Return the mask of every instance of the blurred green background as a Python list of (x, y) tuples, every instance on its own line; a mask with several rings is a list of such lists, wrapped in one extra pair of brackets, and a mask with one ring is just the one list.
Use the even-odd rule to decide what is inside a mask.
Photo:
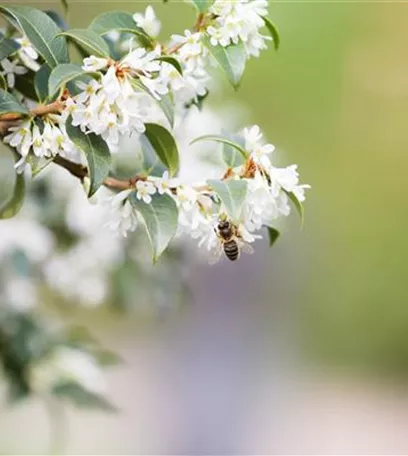
[[(213, 106), (238, 98), (250, 112), (248, 123), (257, 123), (263, 128), (268, 138), (279, 149), (281, 163), (298, 163), (303, 180), (313, 186), (306, 203), (307, 219), (305, 231), (299, 234), (294, 222), (285, 237), (286, 248), (298, 250), (295, 260), (302, 263), (290, 280), (296, 284), (301, 341), (306, 342), (307, 354), (329, 361), (401, 373), (408, 371), (408, 290), (404, 279), (407, 273), (408, 239), (406, 235), (408, 202), (404, 194), (404, 180), (408, 162), (406, 154), (408, 139), (406, 129), (408, 90), (408, 63), (405, 25), (408, 18), (408, 3), (278, 1), (271, 3), (270, 14), (280, 30), (282, 44), (278, 54), (271, 50), (250, 61), (240, 90), (235, 94), (228, 86), (209, 101)], [(144, 8), (148, 3), (143, 1), (115, 2), (85, 1), (69, 1), (71, 28), (86, 27), (96, 13), (116, 9), (133, 12)], [(183, 2), (171, 0), (166, 6), (159, 1), (153, 2), (158, 16), (165, 19), (161, 38), (190, 27), (195, 11)], [(60, 7), (57, 1), (28, 1), (24, 3), (40, 8)]]

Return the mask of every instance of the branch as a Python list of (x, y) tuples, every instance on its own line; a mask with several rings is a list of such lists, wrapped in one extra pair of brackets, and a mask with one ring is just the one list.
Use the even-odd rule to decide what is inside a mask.
[[(62, 101), (58, 100), (50, 104), (46, 105), (41, 105), (34, 108), (29, 112), (29, 116), (41, 116), (49, 114), (59, 114), (63, 109), (64, 105)], [(16, 121), (21, 119), (26, 115), (19, 113), (8, 113), (0, 115), (0, 122), (7, 121)]]
[[(85, 178), (89, 176), (89, 172), (87, 167), (77, 163), (72, 162), (64, 157), (58, 155), (54, 158), (53, 162), (58, 165), (65, 169), (82, 182), (83, 182)], [(143, 176), (138, 175), (127, 180), (123, 180), (113, 177), (108, 177), (104, 180), (103, 185), (111, 189), (120, 190), (125, 190), (135, 188), (138, 181), (147, 179)]]

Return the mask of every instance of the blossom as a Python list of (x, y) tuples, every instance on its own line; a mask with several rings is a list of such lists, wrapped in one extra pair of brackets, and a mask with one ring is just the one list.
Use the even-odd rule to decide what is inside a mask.
[(113, 231), (119, 233), (126, 238), (128, 232), (135, 231), (139, 223), (138, 221), (137, 212), (136, 212), (128, 199), (133, 190), (129, 189), (121, 192), (103, 202), (104, 206), (108, 206), (108, 214), (109, 220), (106, 225)]
[(250, 152), (251, 156), (255, 163), (259, 164), (265, 167), (270, 167), (270, 161), (268, 155), (274, 151), (275, 147), (270, 144), (262, 144), (262, 134), (260, 130), (259, 126), (255, 125), (250, 128), (245, 128), (244, 131), (245, 147), (248, 152)]
[(93, 56), (91, 56), (84, 59), (82, 69), (89, 72), (94, 72), (107, 68), (107, 67), (109, 63), (108, 59), (104, 58), (100, 58)]
[(19, 48), (17, 53), (19, 57), (25, 65), (29, 68), (34, 71), (38, 71), (40, 67), (39, 62), (38, 64), (37, 60), (39, 56), (38, 53), (27, 37), (24, 36), (20, 38), (16, 38), (16, 41), (20, 44), (20, 48)]
[(23, 121), (20, 125), (13, 127), (9, 128), (9, 134), (4, 137), (4, 142), (15, 148), (20, 154), (24, 159), (28, 154), (32, 143), (31, 120)]
[(130, 68), (145, 75), (148, 75), (153, 72), (157, 72), (161, 70), (161, 65), (159, 61), (155, 60), (160, 55), (159, 48), (156, 49), (148, 53), (144, 48), (137, 48), (121, 60), (121, 66)]
[(207, 27), (207, 31), (210, 37), (210, 41), (213, 46), (219, 45), (226, 47), (232, 43), (236, 44), (240, 41), (244, 43), (246, 51), (248, 57), (255, 56), (259, 56), (260, 50), (266, 48), (266, 41), (272, 38), (263, 35), (258, 31), (265, 25), (263, 19), (268, 13), (268, 4), (267, 0), (240, 1), (234, 1), (216, 0), (211, 7), (210, 11), (214, 16), (213, 22)]
[(143, 29), (149, 35), (154, 38), (158, 37), (161, 27), (161, 23), (156, 17), (153, 7), (149, 5), (146, 9), (144, 14), (139, 13), (133, 14), (133, 18), (137, 25)]
[(143, 200), (146, 204), (150, 204), (152, 200), (151, 194), (152, 195), (156, 193), (156, 187), (151, 182), (139, 180), (136, 184), (136, 192), (137, 190), (136, 196), (139, 200)]
[[(97, 90), (101, 88), (101, 84), (97, 81), (93, 79), (87, 83), (81, 82), (83, 81), (78, 81), (76, 84), (78, 88), (82, 90), (82, 92), (81, 93), (77, 95), (75, 99), (77, 103), (84, 103), (91, 97), (96, 94)], [(72, 104), (73, 100), (71, 99), (70, 99)]]
[(26, 73), (27, 73), (27, 69), (25, 67), (18, 65), (18, 61), (17, 60), (11, 61), (6, 58), (2, 60), (1, 59), (0, 63), (3, 69), (3, 71), (1, 71), (1, 74), (6, 77), (7, 81), (8, 87), (13, 88), (15, 84), (15, 75), (22, 75)]
[(161, 178), (159, 177), (152, 177), (151, 179), (155, 185), (157, 189), (157, 192), (161, 195), (166, 193), (168, 194), (172, 194), (171, 189), (173, 189), (179, 186), (180, 184), (180, 180), (176, 178), (169, 178), (169, 172), (166, 170)]
[(38, 126), (34, 125), (32, 132), (32, 139), (33, 153), (38, 157), (45, 157), (48, 153), (49, 146), (48, 141), (47, 141), (45, 136), (42, 135)]

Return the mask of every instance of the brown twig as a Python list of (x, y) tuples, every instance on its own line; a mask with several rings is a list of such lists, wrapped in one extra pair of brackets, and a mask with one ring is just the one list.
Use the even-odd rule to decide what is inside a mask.
[[(87, 167), (77, 163), (71, 161), (58, 155), (54, 158), (53, 162), (58, 165), (67, 170), (71, 174), (76, 177), (82, 182), (85, 178), (89, 176), (89, 172)], [(146, 180), (146, 177), (138, 175), (128, 179), (124, 180), (120, 179), (110, 176), (104, 180), (103, 185), (111, 189), (120, 190), (124, 190), (131, 189), (136, 187), (136, 183), (140, 180)]]
[[(47, 105), (41, 105), (34, 108), (29, 112), (29, 116), (41, 116), (49, 114), (59, 114), (63, 110), (64, 104), (59, 100)], [(0, 115), (0, 122), (7, 121), (16, 121), (21, 119), (26, 115), (21, 113), (8, 113)]]

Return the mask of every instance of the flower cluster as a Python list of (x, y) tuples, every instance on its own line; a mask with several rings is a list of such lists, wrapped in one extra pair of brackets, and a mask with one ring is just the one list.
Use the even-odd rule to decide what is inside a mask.
[(138, 214), (128, 200), (133, 191), (137, 198), (148, 204), (152, 201), (151, 195), (167, 193), (174, 199), (178, 208), (178, 236), (186, 234), (197, 240), (199, 246), (203, 246), (212, 254), (219, 254), (221, 241), (217, 233), (218, 222), (226, 218), (236, 225), (239, 235), (245, 243), (251, 243), (260, 237), (259, 232), (264, 226), (272, 226), (277, 218), (290, 215), (289, 195), (293, 195), (300, 202), (305, 201), (305, 190), (311, 186), (299, 184), (299, 177), (296, 164), (282, 169), (273, 166), (270, 156), (274, 149), (273, 145), (264, 143), (260, 129), (257, 125), (243, 130), (242, 137), (248, 157), (243, 164), (227, 170), (222, 181), (238, 180), (246, 182), (247, 193), (239, 220), (232, 220), (227, 208), (211, 185), (187, 184), (176, 178), (170, 178), (167, 171), (160, 177), (148, 176), (137, 182), (136, 187), (119, 193), (107, 200), (111, 206), (111, 218), (110, 227), (126, 236), (128, 231), (134, 231), (138, 224)]
[(9, 133), (3, 139), (5, 143), (15, 148), (21, 156), (20, 160), (15, 164), (18, 171), (23, 171), (30, 152), (37, 158), (52, 158), (58, 155), (76, 161), (81, 161), (81, 154), (69, 138), (66, 133), (64, 120), (62, 116), (52, 115), (45, 116), (42, 122), (36, 122), (30, 119), (17, 126), (9, 128)]
[(262, 0), (245, 1), (235, 0), (226, 2), (225, 0), (218, 0), (211, 6), (210, 11), (213, 15), (214, 19), (211, 25), (206, 29), (211, 38), (211, 44), (215, 46), (218, 45), (225, 47), (231, 44), (236, 44), (243, 41), (248, 56), (258, 57), (261, 50), (266, 48), (266, 41), (272, 38), (265, 36), (260, 33), (260, 29), (265, 25), (264, 18), (268, 13), (268, 0)]
[(15, 85), (15, 79), (16, 75), (22, 75), (26, 74), (28, 70), (37, 71), (40, 67), (37, 61), (39, 57), (37, 52), (30, 42), (27, 37), (23, 36), (15, 40), (19, 47), (17, 51), (11, 59), (5, 57), (0, 63), (2, 70), (0, 73), (6, 80), (9, 88), (13, 88)]

